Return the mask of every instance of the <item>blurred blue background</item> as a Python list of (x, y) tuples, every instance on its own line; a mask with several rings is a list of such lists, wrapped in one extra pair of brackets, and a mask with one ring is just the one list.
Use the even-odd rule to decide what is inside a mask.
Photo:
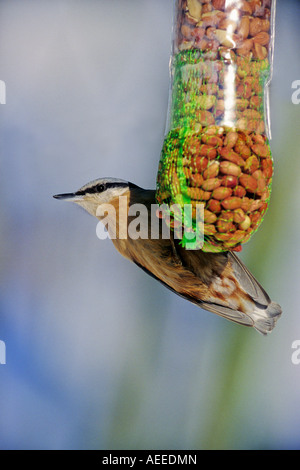
[(169, 90), (169, 62), (172, 20), (172, 0), (43, 0), (0, 0), (0, 77), (7, 85), (7, 105), (0, 105), (0, 147), (1, 163), (0, 186), (0, 339), (6, 343), (7, 365), (0, 365), (0, 449), (300, 449), (300, 367), (291, 362), (293, 341), (300, 339), (299, 284), (299, 234), (300, 106), (292, 103), (292, 81), (300, 80), (299, 27), (300, 1), (278, 0), (274, 72), (271, 89), (272, 149), (276, 165), (271, 206), (261, 228), (240, 255), (273, 299), (282, 305), (284, 314), (271, 336), (264, 338), (253, 330), (237, 326), (198, 308), (171, 293), (118, 254), (109, 240), (101, 241), (96, 237), (96, 221), (79, 208), (52, 199), (53, 194), (72, 191), (91, 180), (103, 176), (121, 177), (147, 188), (154, 188), (158, 162), (164, 136)]

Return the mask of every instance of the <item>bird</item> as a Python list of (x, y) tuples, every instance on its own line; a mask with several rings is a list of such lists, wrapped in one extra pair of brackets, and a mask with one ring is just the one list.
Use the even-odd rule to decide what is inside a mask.
[[(115, 247), (122, 255), (173, 292), (203, 309), (211, 312), (240, 325), (251, 327), (263, 335), (269, 334), (274, 328), (282, 313), (282, 309), (278, 303), (272, 301), (264, 289), (234, 252), (228, 251), (217, 253), (204, 252), (200, 249), (194, 250), (186, 250), (171, 230), (168, 237), (164, 236), (165, 222), (162, 217), (159, 221), (160, 229), (157, 237), (151, 237), (151, 227), (153, 212), (152, 208), (157, 207), (155, 195), (155, 190), (146, 190), (133, 183), (121, 179), (108, 177), (95, 180), (83, 186), (75, 192), (55, 195), (55, 199), (73, 202), (81, 207), (104, 224)], [(136, 205), (140, 210), (139, 225), (146, 227), (147, 235), (130, 237), (130, 226), (135, 218), (130, 209)], [(146, 208), (142, 212), (141, 207)]]

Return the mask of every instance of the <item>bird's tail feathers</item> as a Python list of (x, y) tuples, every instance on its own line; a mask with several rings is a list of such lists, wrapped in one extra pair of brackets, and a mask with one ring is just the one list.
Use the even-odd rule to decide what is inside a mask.
[(276, 324), (282, 313), (282, 309), (281, 309), (280, 305), (272, 301), (267, 307), (268, 308), (262, 307), (256, 309), (258, 310), (254, 310), (252, 317), (254, 321), (254, 328), (260, 333), (265, 335), (271, 332), (275, 328)]
[(250, 316), (253, 322), (253, 327), (259, 332), (265, 335), (271, 332), (275, 326), (282, 313), (282, 309), (278, 303), (272, 301), (264, 289), (238, 257), (234, 253), (230, 253), (229, 259), (230, 259), (235, 276), (238, 281), (240, 286), (246, 293), (250, 297), (249, 302), (250, 303), (245, 313)]

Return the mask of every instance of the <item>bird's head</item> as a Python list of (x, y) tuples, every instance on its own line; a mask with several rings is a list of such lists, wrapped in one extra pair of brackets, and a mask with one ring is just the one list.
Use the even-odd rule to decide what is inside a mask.
[(74, 202), (82, 207), (93, 216), (96, 216), (98, 207), (103, 204), (110, 204), (119, 199), (120, 196), (130, 195), (130, 191), (135, 188), (139, 188), (139, 187), (127, 181), (115, 178), (107, 178), (109, 177), (95, 180), (85, 185), (75, 192), (56, 195), (53, 197), (56, 199)]

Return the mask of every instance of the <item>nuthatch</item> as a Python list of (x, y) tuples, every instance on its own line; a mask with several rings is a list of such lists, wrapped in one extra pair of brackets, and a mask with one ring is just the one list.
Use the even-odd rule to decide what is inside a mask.
[[(217, 314), (227, 319), (245, 326), (253, 327), (262, 334), (266, 334), (272, 331), (282, 312), (280, 306), (271, 300), (266, 292), (241, 261), (235, 254), (229, 251), (220, 253), (206, 253), (200, 250), (186, 250), (172, 235), (167, 239), (161, 236), (157, 240), (150, 237), (134, 239), (130, 237), (121, 237), (117, 234), (126, 232), (131, 218), (128, 212), (130, 207), (134, 204), (142, 204), (147, 208), (148, 226), (150, 227), (151, 206), (155, 204), (155, 190), (145, 190), (131, 183), (118, 179), (104, 178), (93, 181), (73, 193), (64, 194), (53, 196), (57, 199), (72, 201), (81, 206), (92, 215), (104, 221), (104, 216), (99, 216), (99, 208), (105, 204), (110, 204), (116, 210), (116, 233), (110, 235), (117, 250), (126, 258), (133, 262), (172, 291), (202, 308)], [(119, 214), (119, 200), (120, 196), (127, 197), (127, 202), (125, 214)], [(110, 223), (106, 216), (105, 221), (110, 231)]]

